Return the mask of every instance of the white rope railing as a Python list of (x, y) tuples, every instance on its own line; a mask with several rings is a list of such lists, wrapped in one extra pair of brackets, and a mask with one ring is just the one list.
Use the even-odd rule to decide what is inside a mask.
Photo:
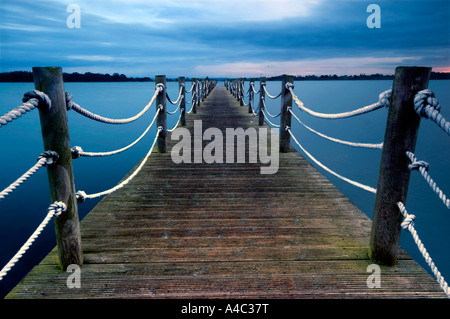
[(19, 250), (3, 268), (0, 272), (0, 282), (24, 254), (31, 246), (36, 239), (40, 234), (51, 219), (60, 215), (66, 211), (66, 205), (62, 202), (55, 202), (49, 206), (47, 215), (38, 227)]
[(183, 114), (184, 110), (181, 110), (180, 114), (176, 123), (172, 128), (167, 130), (167, 132), (173, 132), (178, 126), (181, 120), (182, 112)]
[(257, 116), (259, 114), (256, 112), (259, 112), (259, 107), (258, 105), (258, 110), (256, 110), (254, 109), (254, 105), (253, 104), (255, 103), (252, 103), (251, 110), (253, 114), (253, 115)]
[(193, 94), (192, 93), (191, 98), (189, 101), (185, 101), (185, 104), (189, 104), (192, 103), (193, 100), (195, 96), (195, 94)]
[(368, 186), (352, 180), (341, 175), (337, 173), (330, 169), (315, 158), (308, 152), (303, 147), (298, 141), (295, 137), (291, 131), (290, 127), (286, 127), (286, 128), (291, 136), (295, 142), (308, 157), (314, 162), (322, 168), (333, 175), (347, 182), (348, 183), (358, 187), (362, 189), (375, 194), (376, 193), (376, 189), (372, 187)]
[(150, 124), (142, 134), (134, 141), (130, 144), (122, 148), (113, 151), (105, 152), (86, 152), (79, 146), (75, 146), (71, 149), (72, 153), (72, 158), (75, 159), (81, 156), (84, 157), (102, 157), (114, 155), (118, 154), (127, 150), (132, 147), (140, 141), (148, 132), (153, 125), (159, 114), (162, 108), (158, 108), (157, 112), (156, 112), (152, 121)]
[(251, 84), (252, 90), (255, 94), (259, 94), (260, 92), (260, 90), (256, 91), (254, 87), (254, 84), (253, 83)]
[(413, 152), (407, 151), (406, 153), (407, 157), (411, 160), (411, 164), (407, 165), (410, 170), (418, 170), (434, 192), (435, 192), (442, 201), (446, 207), (450, 209), (450, 200), (436, 184), (429, 174), (428, 173), (429, 165), (427, 162), (423, 161), (418, 161)]
[(57, 161), (59, 157), (57, 153), (53, 151), (46, 151), (39, 156), (36, 164), (32, 167), (20, 177), (1, 192), (0, 193), (0, 200), (4, 198), (15, 190), (19, 186), (30, 177), (38, 170), (42, 167), (51, 165)]
[(276, 118), (280, 116), (281, 114), (281, 112), (276, 115), (272, 115), (268, 110), (265, 103), (265, 100), (262, 99), (264, 107), (264, 109), (271, 118)]
[(428, 89), (424, 89), (426, 90), (419, 91), (416, 95), (414, 99), (414, 106), (415, 110), (420, 116), (425, 118), (429, 118), (433, 121), (445, 132), (450, 136), (450, 121), (447, 121), (440, 113), (440, 105), (437, 99), (432, 91)]
[(179, 102), (182, 97), (182, 87), (180, 87), (179, 94), (176, 101), (171, 101), (171, 100), (167, 92), (166, 93), (166, 97), (169, 102), (170, 103), (174, 105), (175, 105)]
[(402, 202), (397, 202), (397, 205), (401, 213), (405, 218), (401, 225), (402, 228), (410, 232), (419, 250), (435, 276), (437, 281), (445, 293), (450, 299), (450, 293), (448, 285), (444, 278), (438, 270), (430, 256), (419, 237), (417, 232), (414, 227), (414, 223), (415, 215), (408, 214), (406, 208)]
[(303, 103), (295, 94), (293, 90), (293, 86), (291, 83), (287, 83), (285, 87), (289, 89), (293, 99), (298, 107), (302, 110), (316, 117), (328, 119), (339, 119), (352, 117), (360, 115), (374, 111), (383, 107), (388, 107), (390, 102), (390, 98), (392, 90), (387, 90), (383, 92), (379, 95), (379, 101), (370, 105), (351, 111), (347, 112), (337, 113), (332, 114), (322, 113), (316, 112), (310, 109), (305, 107)]
[(133, 117), (121, 119), (113, 119), (104, 117), (93, 113), (81, 107), (77, 104), (72, 101), (72, 95), (66, 91), (66, 104), (68, 110), (72, 109), (82, 115), (93, 120), (104, 123), (109, 124), (126, 124), (134, 121), (141, 117), (151, 106), (159, 93), (164, 89), (164, 85), (160, 83), (156, 85), (155, 92), (149, 103), (137, 114)]
[(170, 115), (172, 115), (176, 113), (177, 113), (177, 112), (180, 108), (181, 104), (180, 102), (175, 110), (170, 112), (171, 111), (166, 110), (166, 113)]
[[(247, 105), (249, 104), (245, 103), (244, 96), (242, 96), (242, 102), (244, 106), (249, 106)], [(249, 100), (249, 102), (250, 102), (250, 101)]]
[(269, 118), (267, 116), (265, 110), (265, 109), (264, 107), (263, 112), (264, 117), (269, 124), (273, 127), (278, 128), (280, 128), (280, 125), (275, 124), (271, 122)]
[(5, 114), (0, 117), (0, 127), (4, 126), (7, 124), (20, 117), (24, 114), (33, 110), (36, 108), (39, 108), (43, 110), (48, 110), (51, 106), (51, 101), (49, 97), (44, 93), (37, 90), (36, 90), (25, 93), (22, 100), (24, 103)]
[(191, 90), (186, 91), (186, 93), (191, 93), (195, 85), (195, 83), (192, 83), (192, 85), (190, 89)]
[(190, 109), (187, 113), (187, 114), (191, 114), (189, 113), (193, 112), (194, 107), (195, 103), (196, 102), (193, 102)]
[(120, 189), (130, 182), (140, 171), (145, 164), (152, 153), (152, 152), (157, 141), (161, 131), (162, 131), (162, 127), (158, 127), (158, 130), (154, 140), (150, 149), (135, 171), (127, 178), (123, 181), (114, 187), (105, 191), (92, 194), (88, 195), (83, 191), (78, 191), (76, 194), (77, 200), (78, 202), (82, 202), (86, 200), (87, 199), (91, 199), (99, 197), (110, 194)]
[(346, 141), (328, 136), (313, 129), (302, 122), (295, 114), (289, 106), (288, 110), (300, 124), (310, 131), (316, 134), (317, 135), (334, 142), (350, 146), (363, 148), (378, 149), (382, 149), (383, 147), (383, 143), (362, 143), (352, 142)]
[(281, 91), (278, 95), (274, 96), (270, 95), (267, 90), (266, 85), (265, 83), (263, 86), (265, 92), (268, 97), (272, 99), (276, 99), (281, 96), (282, 92)]

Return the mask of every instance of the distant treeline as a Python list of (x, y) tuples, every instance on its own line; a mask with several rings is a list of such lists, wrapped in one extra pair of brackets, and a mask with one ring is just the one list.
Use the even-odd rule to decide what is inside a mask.
[[(395, 77), (392, 75), (385, 75), (376, 73), (378, 74), (365, 75), (367, 74), (353, 75), (340, 75), (342, 76), (334, 75), (324, 75), (316, 76), (318, 75), (296, 76), (294, 78), (295, 81), (299, 81), (330, 80), (391, 80)], [(450, 79), (450, 73), (436, 72), (431, 72), (430, 79), (433, 80)], [(280, 81), (282, 78), (281, 74), (280, 76), (272, 77), (267, 78), (268, 81)]]
[[(136, 82), (153, 81), (150, 77), (135, 78), (129, 78), (123, 74), (114, 73), (113, 75), (107, 74), (103, 74), (87, 72), (82, 74), (76, 72), (71, 74), (67, 73), (63, 73), (63, 78), (64, 82)], [(0, 82), (33, 82), (33, 77), (32, 72), (22, 71), (16, 71), (12, 72), (8, 72), (0, 73)]]
[[(63, 78), (64, 82), (150, 82), (155, 81), (149, 77), (130, 77), (130, 78), (123, 74), (114, 73), (113, 75), (87, 72), (83, 74), (75, 72), (76, 73), (63, 73)], [(333, 80), (386, 80), (393, 79), (393, 75), (371, 74), (372, 75), (361, 74), (359, 75), (319, 75), (295, 76), (295, 81)], [(22, 71), (15, 71), (9, 72), (0, 73), (0, 82), (33, 82), (33, 77), (32, 72)], [(450, 73), (432, 72), (430, 79), (435, 80), (446, 79), (450, 79)], [(268, 77), (266, 81), (279, 81), (283, 77), (281, 76)], [(168, 78), (167, 81), (177, 81), (177, 79), (172, 79)], [(217, 80), (223, 80), (226, 78), (214, 78)], [(190, 81), (190, 79), (186, 77), (186, 81)], [(248, 80), (249, 78), (243, 78)]]

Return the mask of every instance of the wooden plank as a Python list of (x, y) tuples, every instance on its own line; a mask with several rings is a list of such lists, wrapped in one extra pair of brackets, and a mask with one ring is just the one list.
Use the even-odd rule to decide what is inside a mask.
[[(167, 138), (167, 153), (155, 153), (135, 179), (119, 191), (104, 198), (82, 221), (81, 226), (85, 263), (81, 269), (81, 289), (68, 289), (66, 285), (68, 274), (61, 271), (55, 266), (56, 250), (52, 251), (10, 294), (8, 298), (347, 298), (446, 298), (433, 278), (404, 252), (400, 252), (398, 264), (392, 267), (381, 266), (381, 288), (371, 289), (367, 288), (367, 267), (372, 263), (368, 257), (371, 221), (359, 210), (321, 174), (294, 150), (280, 154), (280, 168), (275, 175), (260, 175), (261, 164), (205, 164), (172, 163), (169, 152), (176, 141)], [(202, 119), (204, 129), (211, 127), (259, 127), (257, 122), (224, 88), (216, 87), (205, 101), (197, 114), (188, 114), (185, 127), (193, 131), (193, 121)]]

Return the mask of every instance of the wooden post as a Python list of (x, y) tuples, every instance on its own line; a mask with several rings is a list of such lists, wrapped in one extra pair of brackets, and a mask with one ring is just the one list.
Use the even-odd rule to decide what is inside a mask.
[(284, 153), (289, 151), (290, 145), (290, 133), (285, 128), (291, 126), (291, 115), (288, 111), (288, 107), (289, 109), (292, 105), (292, 97), (290, 91), (286, 87), (286, 83), (290, 83), (294, 84), (294, 76), (290, 75), (283, 75), (282, 79), (281, 102), (281, 107), (280, 130), (279, 134), (280, 136), (280, 152)]
[(186, 93), (185, 86), (185, 77), (179, 77), (178, 79), (179, 87), (179, 91), (181, 88), (181, 94), (180, 109), (181, 115), (180, 122), (181, 126), (185, 126), (186, 124), (186, 110), (185, 95), (186, 97), (185, 91)]
[(264, 116), (263, 112), (264, 108), (265, 96), (264, 86), (266, 82), (266, 77), (261, 77), (260, 80), (260, 91), (259, 110), (259, 126), (263, 126), (264, 124)]
[(235, 78), (232, 82), (232, 94), (235, 99), (236, 97), (236, 84), (235, 80), (236, 82)]
[(166, 79), (165, 75), (155, 75), (155, 85), (162, 84), (163, 86), (163, 90), (159, 92), (156, 98), (156, 107), (158, 108), (162, 106), (162, 111), (161, 109), (159, 113), (157, 119), (157, 128), (162, 127), (162, 131), (159, 134), (157, 143), (158, 147), (158, 151), (161, 153), (165, 153), (167, 150), (166, 139), (167, 133), (166, 116), (167, 118), (166, 107)]
[(253, 113), (254, 95), (253, 87), (254, 83), (254, 79), (250, 79), (249, 86), (249, 100), (248, 113)]
[(369, 253), (371, 260), (379, 264), (388, 265), (396, 265), (401, 229), (402, 215), (397, 206), (398, 201), (405, 203), (406, 199), (410, 173), (408, 166), (410, 161), (405, 154), (407, 150), (414, 152), (421, 117), (415, 113), (413, 101), (415, 94), (419, 91), (427, 88), (431, 69), (426, 67), (397, 67), (395, 73), (382, 153), (374, 211)]
[(202, 84), (201, 79), (198, 79), (197, 84), (198, 82), (198, 101), (197, 106), (200, 106), (202, 99)]
[(198, 97), (199, 92), (198, 91), (198, 79), (196, 78), (192, 78), (192, 80), (194, 84), (193, 92), (194, 96), (192, 100), (193, 105), (192, 110), (192, 111), (195, 115), (197, 113)]
[(244, 100), (244, 79), (241, 78), (239, 81), (239, 98), (240, 106), (243, 106)]
[(57, 162), (47, 167), (50, 194), (52, 202), (61, 201), (65, 203), (67, 207), (66, 211), (55, 219), (56, 238), (58, 250), (58, 262), (63, 271), (71, 264), (83, 265), (83, 259), (78, 212), (73, 173), (72, 158), (68, 125), (65, 94), (61, 67), (33, 67), (33, 73), (35, 88), (47, 94), (51, 100), (51, 106), (50, 110), (46, 111), (39, 110), (39, 113), (44, 150), (50, 150), (58, 152), (59, 158)]
[(207, 95), (207, 90), (206, 79), (203, 79), (202, 82), (203, 93), (202, 96), (202, 102), (204, 101)]

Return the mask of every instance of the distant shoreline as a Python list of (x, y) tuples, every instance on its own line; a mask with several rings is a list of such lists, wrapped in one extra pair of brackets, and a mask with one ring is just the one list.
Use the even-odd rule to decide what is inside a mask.
[[(83, 74), (75, 72), (73, 73), (63, 73), (64, 82), (147, 82), (154, 82), (154, 79), (147, 77), (128, 77), (123, 74), (114, 73), (113, 75), (87, 72)], [(394, 75), (370, 74), (372, 75), (361, 74), (359, 75), (317, 75), (295, 76), (294, 81), (318, 81), (341, 80), (392, 80)], [(22, 71), (13, 71), (0, 73), (0, 83), (6, 83), (33, 82), (33, 77), (32, 72)], [(438, 72), (432, 72), (429, 80), (446, 80), (450, 79), (450, 73)], [(265, 81), (280, 81), (282, 76), (267, 77)], [(225, 79), (230, 80), (234, 78), (221, 77), (213, 78), (212, 79), (220, 81)], [(167, 82), (178, 81), (178, 78), (167, 78)], [(252, 77), (245, 77), (242, 79), (247, 80), (252, 79)], [(191, 81), (191, 78), (186, 77), (186, 81)], [(254, 79), (258, 80), (259, 78), (255, 77)]]

